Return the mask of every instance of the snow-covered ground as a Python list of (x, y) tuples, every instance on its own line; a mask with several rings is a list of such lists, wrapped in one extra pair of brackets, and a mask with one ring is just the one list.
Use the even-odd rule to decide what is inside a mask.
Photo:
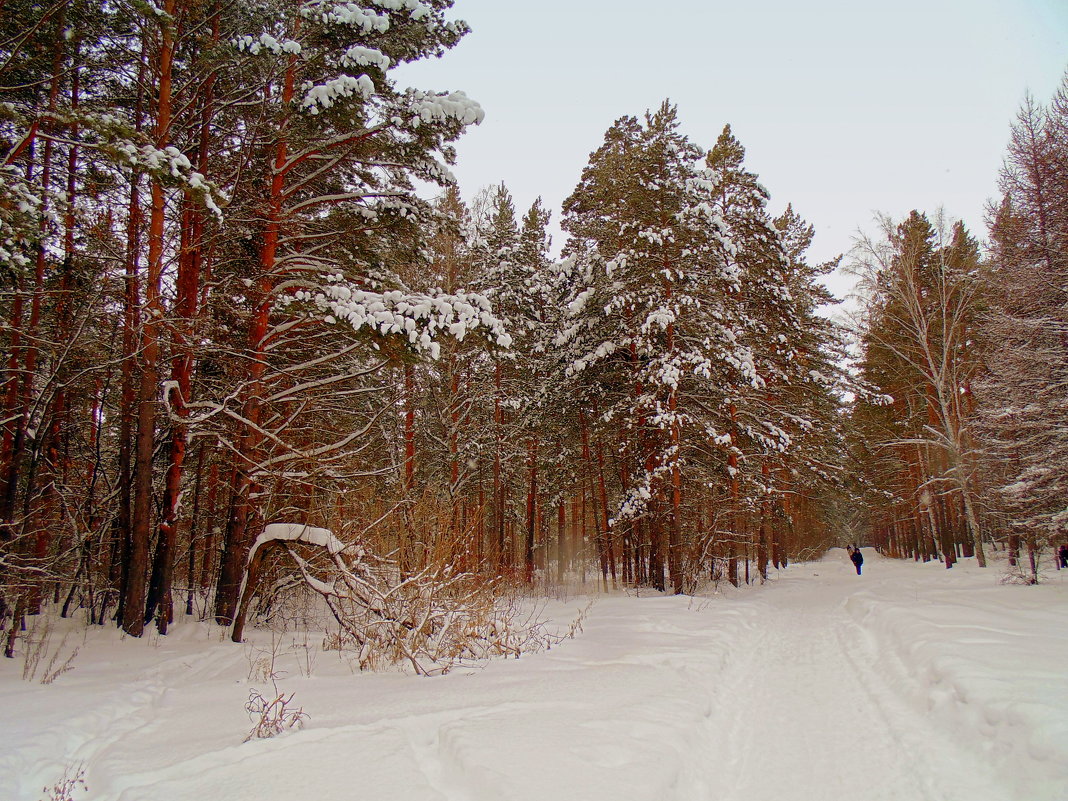
[[(1041, 587), (999, 586), (1000, 567), (981, 571), (968, 560), (953, 569), (885, 560), (868, 551), (863, 576), (856, 576), (843, 551), (834, 551), (821, 562), (791, 566), (765, 587), (701, 598), (612, 596), (597, 598), (577, 636), (548, 651), (431, 679), (398, 674), (354, 674), (343, 657), (319, 649), (321, 637), (285, 635), (249, 630), (250, 644), (235, 645), (206, 625), (179, 622), (168, 636), (123, 641), (113, 629), (91, 631), (71, 669), (49, 686), (21, 680), (22, 659), (0, 663), (0, 799), (47, 799), (42, 789), (83, 768), (87, 789), (75, 786), (71, 798), (146, 801), (373, 799), (377, 801), (562, 801), (847, 800), (1043, 801), (1068, 797), (1068, 571), (1053, 572)], [(305, 729), (243, 743), (252, 725), (244, 708), (251, 689), (271, 690), (263, 675), (273, 652), (278, 685), (309, 715)], [(552, 602), (546, 611), (566, 625), (587, 602), (578, 597)]]

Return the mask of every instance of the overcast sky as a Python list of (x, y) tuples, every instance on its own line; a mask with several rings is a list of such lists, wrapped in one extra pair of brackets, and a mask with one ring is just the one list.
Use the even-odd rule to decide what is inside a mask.
[(932, 211), (940, 204), (982, 238), (984, 203), (996, 194), (996, 181), (1013, 117), (1027, 91), (1047, 103), (1068, 68), (1068, 0), (901, 0), (892, 4), (867, 0), (677, 0), (656, 3), (614, 0), (456, 0), (453, 15), (467, 20), (473, 32), (443, 58), (406, 68), (400, 81), (426, 89), (462, 89), (484, 106), (487, 119), (459, 141), (456, 174), (467, 199), (484, 185), (506, 182), (521, 214), (540, 194), (558, 223), (560, 203), (573, 189), (588, 158), (615, 118), (641, 114), (668, 98), (677, 105), (684, 132), (701, 147), (710, 148), (726, 122), (747, 149), (747, 165), (772, 193), (771, 209), (778, 213), (788, 202), (817, 229), (811, 257), (821, 262), (849, 249), (858, 227), (868, 227), (875, 210), (901, 217), (913, 208)]

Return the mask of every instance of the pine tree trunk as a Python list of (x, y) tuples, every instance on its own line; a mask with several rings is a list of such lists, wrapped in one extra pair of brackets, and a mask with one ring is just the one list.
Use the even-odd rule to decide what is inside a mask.
[[(152, 459), (154, 449), (157, 402), (159, 345), (159, 328), (163, 319), (162, 282), (164, 246), (165, 198), (162, 184), (155, 177), (151, 183), (151, 210), (148, 239), (148, 271), (145, 289), (145, 314), (141, 335), (141, 374), (139, 386), (137, 413), (136, 466), (134, 472), (133, 513), (129, 562), (129, 577), (124, 605), (123, 629), (132, 636), (141, 636), (146, 620), (146, 574), (148, 566), (149, 535), (152, 519), (153, 471)], [(173, 33), (168, 23), (161, 25), (155, 135), (155, 146), (162, 150), (169, 142), (171, 119), (171, 84), (174, 49)], [(176, 0), (166, 0), (163, 11), (173, 19), (176, 9)]]
[(206, 443), (202, 442), (198, 452), (192, 509), (190, 515), (188, 556), (187, 567), (187, 583), (186, 616), (192, 616), (194, 611), (194, 595), (197, 584), (196, 579), (197, 549), (198, 531), (200, 518), (201, 493), (206, 447)]
[(533, 436), (530, 441), (528, 447), (528, 461), (529, 483), (527, 498), (527, 525), (525, 549), (525, 567), (527, 584), (532, 583), (535, 570), (535, 524), (537, 489), (537, 468), (538, 436)]
[[(39, 329), (46, 287), (45, 280), (47, 257), (44, 243), (49, 230), (49, 215), (42, 212), (39, 230), (40, 241), (36, 250), (34, 281), (29, 321), (26, 330), (27, 344), (20, 383), (18, 404), (4, 480), (3, 494), (0, 498), (0, 525), (13, 534), (20, 474), (26, 453), (26, 434), (30, 421), (35, 375), (37, 368)], [(50, 117), (56, 113), (64, 53), (64, 43), (57, 40), (54, 54), (48, 106)], [(45, 138), (39, 186), (47, 192), (51, 185), (53, 139)], [(62, 27), (64, 18), (62, 13), (58, 24)]]
[[(603, 560), (611, 576), (613, 588), (617, 587), (617, 579), (614, 541), (614, 526), (610, 524), (610, 519), (603, 450), (602, 444), (599, 437), (597, 441), (598, 483), (600, 494), (600, 502), (604, 522), (602, 548), (604, 553)], [(608, 573), (604, 573), (606, 582)]]
[(416, 562), (414, 558), (416, 536), (416, 522), (414, 513), (415, 497), (415, 391), (413, 367), (407, 362), (404, 366), (404, 445), (405, 453), (403, 490), (404, 494), (401, 519), (403, 528), (400, 537), (400, 568), (403, 576), (407, 577), (414, 571)]
[[(200, 571), (200, 589), (206, 595), (212, 585), (214, 566), (214, 558), (216, 547), (216, 537), (220, 530), (217, 524), (218, 516), (218, 492), (220, 483), (218, 479), (218, 460), (213, 460), (208, 472), (208, 496), (205, 517), (208, 522), (205, 540), (202, 550), (202, 559)], [(232, 482), (232, 476), (225, 481), (228, 487)]]
[[(672, 416), (671, 427), (671, 435), (672, 453), (670, 470), (671, 492), (671, 505), (668, 550), (670, 571), (674, 595), (683, 594), (685, 590), (684, 578), (682, 569), (681, 504), (682, 492), (681, 471), (679, 466), (681, 441), (679, 423), (677, 419), (677, 394), (673, 388), (669, 394), (668, 407)], [(673, 324), (669, 324), (669, 350), (673, 350)]]
[(732, 426), (730, 434), (731, 440), (731, 449), (728, 456), (728, 468), (730, 476), (730, 492), (731, 496), (730, 519), (730, 539), (727, 545), (728, 571), (728, 579), (733, 586), (739, 587), (737, 556), (738, 544), (741, 538), (739, 526), (740, 485), (739, 474), (739, 465), (737, 455), (737, 441), (736, 422), (737, 414), (735, 404), (730, 403), (730, 415)]
[(121, 377), (120, 382), (121, 407), (119, 411), (118, 456), (118, 506), (113, 528), (118, 547), (119, 579), (119, 600), (117, 615), (121, 622), (124, 618), (125, 602), (129, 584), (132, 535), (132, 481), (134, 414), (136, 395), (134, 380), (137, 340), (136, 332), (140, 324), (140, 292), (138, 270), (138, 258), (141, 224), (140, 177), (136, 172), (132, 175), (128, 216), (125, 261)]
[(562, 584), (564, 579), (564, 571), (566, 555), (566, 518), (565, 501), (562, 496), (557, 503), (557, 568), (556, 575), (558, 584)]
[[(176, 319), (172, 331), (172, 364), (167, 400), (172, 419), (169, 461), (165, 476), (164, 494), (160, 515), (157, 549), (146, 612), (146, 618), (157, 612), (157, 629), (165, 635), (173, 616), (172, 585), (177, 542), (177, 506), (190, 431), (186, 422), (192, 386), (193, 352), (200, 294), (200, 279), (203, 256), (203, 212), (195, 207), (191, 194), (187, 192), (182, 204), (180, 246), (174, 310)], [(213, 100), (213, 87), (217, 73), (212, 70), (202, 91), (198, 149), (195, 167), (201, 175), (208, 175), (208, 158)], [(209, 45), (214, 45), (219, 40), (217, 11), (213, 16), (213, 30)], [(190, 590), (189, 603), (193, 600)]]
[(761, 464), (761, 472), (764, 484), (764, 490), (760, 505), (760, 516), (757, 555), (757, 569), (762, 583), (767, 581), (768, 575), (768, 560), (770, 509), (770, 493), (771, 471), (766, 457)]
[[(228, 522), (225, 549), (222, 556), (216, 600), (216, 621), (222, 625), (228, 625), (233, 621), (238, 601), (238, 594), (247, 556), (252, 544), (250, 529), (257, 511), (252, 495), (258, 473), (262, 436), (260, 426), (263, 409), (263, 382), (267, 366), (266, 338), (273, 301), (271, 294), (275, 284), (276, 257), (281, 231), (288, 144), (283, 132), (276, 144), (265, 229), (259, 255), (258, 301), (249, 329), (247, 340), (249, 359), (248, 377), (242, 410), (245, 421), (244, 433), (239, 442), (230, 515)], [(280, 100), (283, 108), (290, 108), (294, 97), (296, 77), (296, 56), (290, 56)]]
[(501, 405), (501, 375), (502, 367), (499, 360), (495, 363), (494, 422), (494, 432), (495, 440), (493, 478), (493, 489), (495, 513), (494, 518), (496, 530), (496, 566), (499, 575), (511, 561), (507, 557), (505, 547), (505, 518), (504, 487), (502, 481), (502, 443), (503, 412)]

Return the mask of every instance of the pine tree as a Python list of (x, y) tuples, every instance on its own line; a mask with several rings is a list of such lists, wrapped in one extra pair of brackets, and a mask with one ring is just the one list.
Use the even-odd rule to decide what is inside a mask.
[(1059, 536), (1065, 516), (1064, 492), (1068, 486), (1068, 441), (1063, 434), (1068, 397), (1064, 391), (1068, 356), (1068, 318), (1064, 315), (1068, 278), (1068, 94), (1068, 78), (1047, 108), (1028, 97), (1016, 118), (1000, 180), (1002, 201), (991, 213), (991, 304), (983, 326), (983, 339), (990, 343), (985, 361), (990, 374), (976, 385), (985, 445), (990, 449), (1001, 513), (1011, 521), (1014, 535), (1023, 534), (1033, 543)]
[(842, 378), (835, 361), (842, 351), (841, 334), (815, 310), (831, 298), (816, 279), (835, 265), (808, 266), (804, 257), (814, 232), (791, 208), (774, 220), (766, 208), (771, 195), (744, 164), (745, 150), (727, 125), (706, 158), (711, 183), (709, 204), (723, 222), (733, 247), (729, 260), (739, 274), (738, 298), (745, 339), (750, 345), (756, 381), (735, 383), (729, 398), (731, 446), (730, 545), (735, 548), (747, 539), (754, 540), (758, 573), (766, 579), (769, 560), (777, 567), (785, 562), (785, 533), (800, 521), (800, 504), (791, 505), (803, 480), (813, 489), (835, 479), (835, 467), (840, 461), (840, 449), (833, 443), (838, 430), (836, 394)]
[(579, 186), (565, 204), (565, 229), (575, 237), (569, 248), (582, 270), (570, 307), (572, 321), (565, 335), (571, 349), (571, 370), (590, 409), (597, 440), (619, 441), (617, 458), (621, 459), (619, 504), (609, 519), (614, 526), (631, 519), (648, 529), (650, 582), (662, 588), (664, 567), (668, 567), (675, 592), (685, 589), (685, 532), (697, 524), (700, 490), (687, 507), (683, 499), (689, 481), (710, 469), (709, 456), (723, 455), (730, 437), (726, 387), (758, 383), (751, 350), (744, 340), (742, 313), (737, 298), (740, 275), (730, 258), (735, 246), (727, 238), (725, 224), (709, 205), (711, 179), (697, 164), (703, 153), (679, 133), (675, 108), (666, 103), (642, 124), (633, 118), (621, 118), (606, 135), (604, 145), (592, 157)]

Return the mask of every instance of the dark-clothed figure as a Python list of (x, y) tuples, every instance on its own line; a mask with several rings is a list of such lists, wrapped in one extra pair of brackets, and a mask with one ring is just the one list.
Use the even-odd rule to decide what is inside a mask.
[(1068, 544), (1061, 544), (1058, 549), (1058, 557), (1060, 568), (1068, 568)]
[(855, 566), (857, 575), (861, 575), (862, 567), (864, 560), (859, 548), (855, 546), (850, 548), (850, 559)]

